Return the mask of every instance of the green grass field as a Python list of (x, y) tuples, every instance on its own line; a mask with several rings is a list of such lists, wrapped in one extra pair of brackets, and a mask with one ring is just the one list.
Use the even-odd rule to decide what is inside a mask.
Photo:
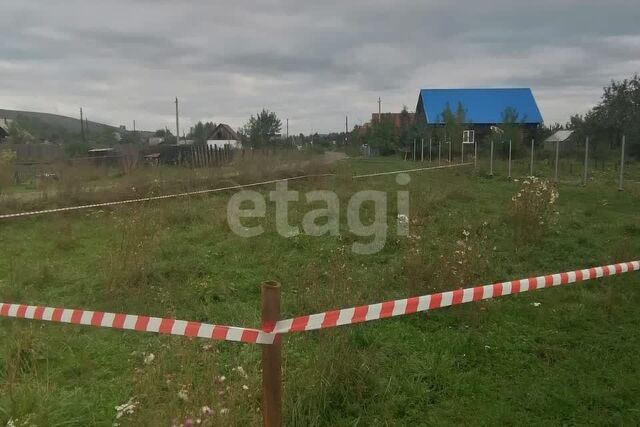
[[(640, 183), (630, 182), (624, 192), (615, 191), (615, 170), (592, 181), (586, 188), (570, 180), (560, 182), (556, 219), (541, 239), (515, 238), (510, 201), (522, 183), (505, 180), (504, 163), (499, 176), (487, 177), (484, 162), (478, 174), (470, 167), (411, 173), (411, 238), (398, 237), (391, 230), (384, 249), (375, 255), (353, 255), (350, 244), (367, 239), (349, 233), (342, 208), (340, 236), (282, 238), (275, 232), (274, 205), (268, 202), (266, 219), (245, 220), (248, 225), (263, 224), (266, 233), (248, 240), (232, 234), (226, 221), (226, 206), (230, 193), (0, 222), (0, 301), (159, 316), (257, 328), (260, 323), (260, 283), (265, 280), (281, 281), (285, 317), (487, 283), (640, 258)], [(285, 425), (301, 426), (442, 425), (640, 425), (640, 275), (632, 274), (444, 309), (422, 314), (311, 333), (283, 337)], [(0, 318), (0, 425), (75, 426), (165, 426), (184, 424), (187, 419), (200, 420), (202, 425), (260, 425), (260, 350), (259, 346)], [(350, 175), (415, 167), (414, 163), (384, 159), (339, 161), (336, 176), (290, 183), (290, 189), (305, 191), (329, 189), (338, 193), (343, 209), (352, 194), (362, 189), (389, 192), (388, 224), (396, 222), (395, 193), (399, 188), (393, 175), (353, 181)], [(307, 212), (323, 204), (291, 203), (289, 223), (298, 226)], [(134, 412), (117, 419), (115, 406), (136, 401)], [(457, 252), (460, 239), (466, 239), (469, 250), (461, 259)], [(527, 173), (524, 160), (514, 175)], [(213, 414), (201, 413), (206, 405)], [(273, 185), (257, 191), (273, 191)]]

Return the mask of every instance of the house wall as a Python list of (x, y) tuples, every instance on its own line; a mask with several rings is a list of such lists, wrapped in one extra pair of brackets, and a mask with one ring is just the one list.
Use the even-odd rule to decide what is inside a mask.
[(241, 148), (241, 144), (239, 141), (233, 140), (207, 140), (207, 146), (214, 148), (222, 148), (226, 145), (230, 145), (233, 149)]

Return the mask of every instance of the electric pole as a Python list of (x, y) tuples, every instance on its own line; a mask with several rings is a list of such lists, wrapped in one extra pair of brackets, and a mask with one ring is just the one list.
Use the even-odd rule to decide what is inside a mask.
[(176, 144), (179, 144), (179, 106), (178, 99), (176, 96), (175, 100), (176, 110)]
[(378, 117), (380, 123), (381, 121), (381, 99), (379, 96), (378, 103), (379, 116)]
[(81, 135), (83, 143), (86, 143), (84, 127), (83, 109), (80, 106), (80, 113)]
[(286, 122), (286, 136), (288, 142), (289, 139), (289, 120), (287, 117)]
[(136, 132), (136, 122), (134, 118), (133, 123), (133, 131)]
[(344, 138), (345, 146), (348, 142), (348, 116), (345, 116), (345, 140)]

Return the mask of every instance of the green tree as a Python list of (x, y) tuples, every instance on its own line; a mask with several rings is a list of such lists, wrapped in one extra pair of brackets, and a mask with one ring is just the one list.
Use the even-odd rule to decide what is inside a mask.
[[(444, 144), (442, 149), (450, 147), (444, 142), (450, 142), (452, 145), (451, 149), (453, 154), (460, 154), (463, 135), (463, 131), (466, 129), (467, 117), (467, 112), (462, 103), (458, 103), (456, 110), (452, 111), (448, 103), (441, 114), (441, 118), (443, 125), (434, 132), (434, 137), (435, 137)], [(445, 156), (444, 150), (442, 155)]]
[(276, 113), (264, 109), (254, 117), (253, 114), (243, 128), (243, 134), (252, 147), (263, 147), (275, 144), (275, 138), (280, 134), (282, 126), (281, 120), (277, 117)]
[(368, 129), (366, 138), (367, 142), (371, 147), (379, 150), (381, 155), (386, 155), (393, 154), (399, 147), (399, 139), (393, 123), (389, 115), (382, 115), (378, 121), (373, 121)]
[(498, 149), (505, 157), (508, 156), (509, 148), (509, 141), (511, 141), (512, 151), (512, 157), (515, 158), (525, 155), (525, 147), (523, 141), (523, 124), (527, 118), (524, 117), (520, 118), (517, 110), (512, 107), (507, 107), (501, 114), (501, 118), (502, 122), (500, 128), (503, 132), (501, 136), (502, 145)]
[(632, 78), (621, 81), (612, 81), (610, 86), (604, 88), (603, 94), (600, 102), (582, 118), (577, 116), (572, 124), (575, 130), (582, 135), (591, 137), (591, 141), (597, 151), (619, 147), (622, 135), (625, 135), (628, 146), (628, 153), (640, 159), (640, 76), (636, 73)]
[(215, 128), (216, 124), (212, 122), (208, 122), (204, 123), (200, 121), (193, 127), (192, 127), (188, 136), (189, 139), (193, 139), (195, 144), (204, 145)]

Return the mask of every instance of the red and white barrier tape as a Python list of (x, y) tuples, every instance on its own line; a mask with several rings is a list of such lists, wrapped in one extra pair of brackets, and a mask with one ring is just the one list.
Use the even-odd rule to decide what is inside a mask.
[(106, 328), (111, 328), (173, 335), (258, 344), (273, 344), (276, 336), (256, 329), (217, 325), (190, 321), (125, 314), (81, 310), (5, 303), (0, 303), (0, 317), (9, 317), (92, 326)]
[(279, 334), (317, 330), (411, 314), (419, 312), (534, 290), (621, 274), (640, 270), (640, 260), (610, 265), (498, 283), (416, 297), (325, 312), (282, 320), (269, 325), (263, 325), (263, 330), (153, 317), (90, 311), (75, 309), (56, 308), (18, 304), (0, 303), (0, 317), (9, 317), (103, 327), (174, 335), (259, 344), (273, 344)]
[(184, 193), (156, 196), (118, 201), (83, 205), (35, 211), (6, 214), (0, 215), (0, 219), (4, 219), (20, 217), (33, 216), (51, 213), (73, 211), (95, 208), (105, 207), (158, 200), (173, 198), (177, 198), (198, 195), (259, 186), (285, 181), (289, 181), (315, 177), (322, 177), (333, 176), (333, 174), (317, 174), (313, 175), (306, 175), (280, 179), (276, 179), (257, 183), (243, 184), (219, 188), (194, 191)]
[(271, 332), (278, 334), (316, 330), (411, 314), (480, 300), (487, 299), (539, 289), (583, 281), (640, 270), (640, 261), (628, 262), (561, 273), (531, 278), (497, 283), (489, 285), (481, 286), (386, 302), (330, 311), (283, 320), (277, 322)]

